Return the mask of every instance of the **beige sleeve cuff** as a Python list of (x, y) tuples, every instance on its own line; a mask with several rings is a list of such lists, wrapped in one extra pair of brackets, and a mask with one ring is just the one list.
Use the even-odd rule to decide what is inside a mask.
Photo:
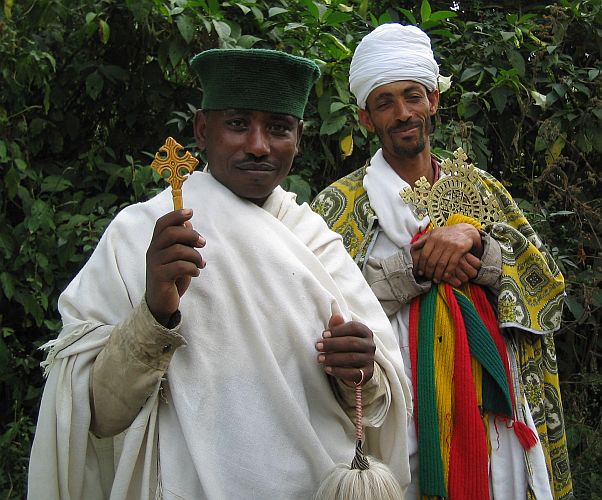
[(483, 253), (481, 257), (481, 267), (476, 277), (473, 282), (482, 286), (488, 287), (497, 294), (499, 290), (502, 262), (502, 257), (500, 244), (492, 237), (488, 234), (483, 234), (482, 240), (483, 242)]
[(145, 299), (135, 308), (127, 319), (113, 329), (108, 341), (94, 362), (90, 376), (90, 396), (92, 415), (91, 430), (97, 437), (108, 437), (116, 435), (126, 429), (133, 421), (149, 396), (155, 391), (167, 368), (175, 350), (186, 343), (185, 339), (178, 333), (179, 323), (172, 329), (166, 328), (158, 323), (149, 311)]
[(369, 258), (363, 273), (365, 277), (388, 317), (395, 314), (403, 304), (409, 303), (413, 298), (427, 292), (431, 286), (430, 280), (418, 283), (413, 274), (413, 264), (409, 246), (404, 246), (396, 253), (384, 259)]
[[(390, 401), (390, 386), (387, 378), (379, 364), (375, 362), (373, 376), (362, 388), (362, 396), (363, 418), (364, 424), (368, 426), (374, 425), (374, 419), (382, 415)], [(335, 378), (336, 383), (334, 385), (337, 399), (346, 413), (353, 422), (355, 418), (355, 388), (350, 386)]]

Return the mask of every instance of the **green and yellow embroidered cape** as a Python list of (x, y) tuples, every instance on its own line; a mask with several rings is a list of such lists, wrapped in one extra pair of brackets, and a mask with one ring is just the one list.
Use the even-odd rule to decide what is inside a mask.
[[(488, 173), (478, 170), (481, 182), (479, 189), (488, 191), (496, 197), (504, 215), (504, 220), (489, 225), (486, 229), (500, 244), (502, 251), (502, 271), (500, 291), (498, 297), (498, 320), (507, 339), (514, 357), (511, 361), (521, 392), (525, 394), (543, 446), (553, 495), (558, 499), (572, 498), (572, 484), (569, 466), (553, 333), (560, 325), (564, 291), (564, 280), (558, 268), (523, 214), (504, 187)], [(378, 221), (370, 205), (363, 183), (367, 165), (330, 185), (318, 195), (311, 204), (312, 208), (324, 218), (330, 228), (342, 236), (345, 247), (361, 269), (374, 243)], [(532, 467), (527, 463), (527, 471)]]

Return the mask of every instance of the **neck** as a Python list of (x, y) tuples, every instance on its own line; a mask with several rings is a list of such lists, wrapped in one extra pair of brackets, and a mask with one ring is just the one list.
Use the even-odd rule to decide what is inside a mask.
[(423, 151), (412, 157), (406, 156), (391, 155), (383, 150), (383, 156), (392, 169), (406, 182), (413, 187), (418, 179), (425, 177), (431, 185), (434, 183), (434, 172), (432, 166), (430, 148), (427, 143)]

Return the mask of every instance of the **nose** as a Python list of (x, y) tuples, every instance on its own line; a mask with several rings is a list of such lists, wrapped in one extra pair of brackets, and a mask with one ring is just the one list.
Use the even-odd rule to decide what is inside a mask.
[(408, 121), (411, 117), (411, 112), (409, 108), (406, 104), (403, 99), (397, 99), (395, 103), (395, 112), (396, 118), (403, 122)]
[(245, 145), (246, 153), (254, 156), (255, 157), (262, 157), (270, 153), (269, 137), (266, 131), (260, 126), (251, 126), (248, 131)]

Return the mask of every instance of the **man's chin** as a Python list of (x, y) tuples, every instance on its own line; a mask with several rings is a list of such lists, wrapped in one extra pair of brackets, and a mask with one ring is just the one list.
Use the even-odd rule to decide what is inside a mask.
[(407, 158), (415, 158), (423, 152), (425, 148), (425, 144), (421, 143), (416, 145), (412, 147), (401, 147), (397, 145), (394, 146), (394, 151), (397, 156)]

